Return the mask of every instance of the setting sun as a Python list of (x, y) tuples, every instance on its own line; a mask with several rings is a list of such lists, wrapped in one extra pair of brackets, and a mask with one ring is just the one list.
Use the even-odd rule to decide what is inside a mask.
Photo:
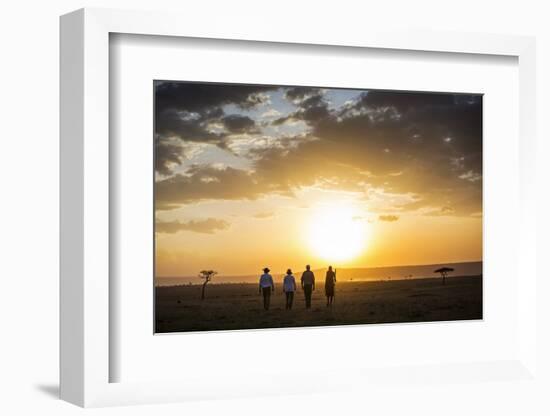
[(309, 224), (308, 243), (313, 253), (318, 256), (328, 261), (344, 261), (353, 259), (360, 254), (365, 248), (367, 238), (367, 228), (364, 220), (354, 210), (352, 205), (343, 203), (345, 204), (336, 204), (320, 207), (313, 215)]

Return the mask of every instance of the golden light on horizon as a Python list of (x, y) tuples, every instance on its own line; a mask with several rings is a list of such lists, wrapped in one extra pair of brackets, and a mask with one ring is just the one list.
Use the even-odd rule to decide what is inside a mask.
[(359, 217), (352, 204), (344, 202), (345, 203), (331, 204), (318, 207), (312, 216), (309, 223), (308, 244), (312, 253), (321, 258), (330, 262), (339, 262), (352, 260), (361, 254), (366, 248), (368, 232), (365, 222)]

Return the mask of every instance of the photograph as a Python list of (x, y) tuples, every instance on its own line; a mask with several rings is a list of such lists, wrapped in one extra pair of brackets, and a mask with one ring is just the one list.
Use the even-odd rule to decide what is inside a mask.
[(266, 85), (164, 80), (153, 80), (154, 203), (154, 333), (166, 333), (471, 320), (483, 320), (483, 94), (431, 91), (410, 91), (293, 85)]

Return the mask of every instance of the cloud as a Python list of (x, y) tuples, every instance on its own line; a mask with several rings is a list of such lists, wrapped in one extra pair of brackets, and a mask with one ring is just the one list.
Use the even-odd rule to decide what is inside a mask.
[(328, 109), (328, 104), (324, 99), (324, 91), (318, 88), (302, 87), (295, 87), (287, 90), (284, 95), (287, 100), (298, 107), (296, 111), (291, 113), (286, 116), (276, 119), (272, 123), (275, 127), (283, 124), (292, 122), (303, 121), (311, 125), (316, 123), (325, 118), (330, 117), (330, 113)]
[(274, 217), (274, 213), (272, 212), (260, 212), (252, 216), (255, 218), (258, 219), (265, 219)]
[(230, 133), (258, 133), (259, 131), (254, 120), (246, 116), (236, 115), (230, 115), (223, 118), (222, 120), (225, 127)]
[(198, 233), (211, 234), (215, 233), (217, 231), (227, 229), (230, 225), (226, 220), (212, 218), (201, 220), (193, 220), (185, 222), (176, 221), (166, 222), (157, 221), (155, 225), (156, 229), (156, 232), (173, 234), (182, 231), (189, 231)]
[(467, 180), (471, 182), (475, 182), (481, 180), (482, 178), (480, 174), (479, 173), (475, 173), (473, 170), (469, 170), (469, 171), (458, 176), (461, 179)]
[(279, 111), (273, 108), (271, 108), (260, 115), (263, 118), (272, 118), (280, 116), (281, 114)]
[(269, 86), (257, 86), (238, 84), (201, 83), (187, 82), (164, 82), (155, 84), (155, 109), (160, 112), (170, 109), (178, 111), (194, 112), (201, 114), (222, 106), (228, 104), (234, 104), (244, 109), (249, 109), (266, 102), (267, 98), (265, 93), (277, 87)]
[(177, 165), (181, 163), (183, 159), (183, 154), (180, 146), (161, 140), (158, 137), (155, 141), (155, 167), (157, 172), (163, 175), (167, 175), (171, 173), (171, 168), (175, 165)]
[[(414, 209), (447, 205), (452, 205), (455, 215), (468, 215), (481, 210), (482, 143), (481, 117), (482, 113), (480, 96), (447, 94), (369, 91), (360, 95), (357, 100), (336, 110), (332, 116), (324, 118), (315, 125), (311, 134), (319, 140), (305, 145), (302, 150), (305, 157), (315, 152), (320, 160), (323, 154), (332, 156), (325, 164), (325, 171), (329, 170), (328, 164), (342, 162), (349, 165), (348, 178), (352, 167), (359, 171), (370, 172), (367, 181), (370, 187), (382, 187), (388, 192), (399, 194), (414, 193), (417, 197)], [(445, 142), (445, 137), (453, 137), (452, 142)], [(413, 209), (411, 204), (400, 209)]]
[(177, 174), (165, 179), (156, 182), (155, 192), (156, 208), (160, 210), (173, 209), (185, 204), (206, 200), (223, 199), (228, 200), (255, 199), (267, 191), (262, 189), (254, 178), (252, 174), (246, 171), (229, 167), (193, 166), (184, 174)]
[[(467, 216), (481, 212), (482, 192), (482, 108), (480, 96), (442, 93), (420, 93), (381, 91), (367, 91), (337, 108), (329, 109), (322, 89), (303, 87), (279, 89), (296, 110), (273, 121), (274, 126), (301, 120), (309, 127), (305, 133), (291, 137), (275, 136), (266, 141), (256, 133), (258, 126), (248, 116), (219, 114), (221, 103), (232, 103), (243, 108), (265, 101), (270, 89), (258, 91), (258, 87), (222, 86), (219, 91), (200, 89), (207, 97), (200, 97), (198, 103), (187, 102), (198, 93), (192, 89), (184, 103), (175, 99), (172, 89), (163, 102), (178, 108), (179, 130), (172, 126), (171, 131), (182, 138), (192, 135), (189, 141), (201, 141), (227, 147), (228, 134), (241, 134), (250, 143), (262, 141), (261, 147), (244, 146), (247, 152), (244, 156), (251, 164), (249, 170), (230, 168), (217, 169), (212, 165), (193, 166), (183, 174), (174, 175), (157, 182), (157, 201), (160, 209), (174, 208), (181, 205), (211, 199), (255, 199), (270, 194), (291, 196), (299, 189), (312, 186), (356, 192), (368, 200), (369, 190), (382, 189), (387, 195), (406, 195), (391, 208), (397, 212), (416, 211), (428, 215), (452, 215)], [(178, 162), (177, 149), (168, 146), (163, 149), (163, 160), (157, 163), (157, 170), (164, 172)], [(223, 132), (207, 130), (213, 119), (223, 127)]]
[(379, 218), (380, 221), (389, 222), (394, 222), (398, 220), (399, 218), (399, 216), (393, 215), (380, 215)]
[(284, 94), (285, 98), (296, 105), (300, 105), (306, 107), (317, 105), (321, 102), (323, 94), (322, 90), (318, 88), (308, 87), (303, 87), (299, 86), (297, 87), (292, 87), (286, 90)]
[(209, 126), (214, 122), (220, 119), (223, 113), (217, 112), (206, 112), (201, 114), (195, 113), (189, 113), (172, 109), (168, 109), (156, 114), (155, 131), (158, 141), (169, 139), (175, 137), (185, 141), (209, 143), (213, 143), (219, 145), (223, 145), (224, 136), (209, 129)]
[[(155, 138), (157, 142), (169, 141), (177, 138), (186, 142), (195, 142), (210, 143), (224, 149), (228, 149), (228, 138), (231, 134), (256, 133), (260, 131), (254, 120), (246, 116), (235, 114), (226, 115), (223, 107), (232, 104), (243, 110), (247, 110), (269, 102), (269, 96), (265, 93), (276, 87), (242, 85), (155, 81)], [(175, 164), (182, 160), (182, 156), (176, 154), (177, 146), (158, 145), (161, 160), (156, 163), (157, 172), (163, 175), (171, 174), (171, 165)]]

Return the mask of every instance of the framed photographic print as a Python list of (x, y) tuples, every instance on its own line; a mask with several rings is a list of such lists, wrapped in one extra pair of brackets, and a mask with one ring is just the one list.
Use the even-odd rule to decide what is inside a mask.
[[(390, 31), (379, 27), (348, 28), (329, 36), (320, 25), (305, 34), (296, 27), (283, 31), (270, 24), (237, 35), (231, 22), (205, 26), (203, 18), (189, 19), (176, 14), (84, 9), (61, 18), (61, 397), (83, 407), (281, 394), (320, 393), (340, 391), (405, 392), (413, 385), (426, 393), (434, 382), (443, 387), (460, 381), (491, 394), (491, 383), (536, 383), (536, 290), (534, 195), (534, 39), (518, 36)], [(286, 352), (308, 351), (308, 359), (289, 367)]]

